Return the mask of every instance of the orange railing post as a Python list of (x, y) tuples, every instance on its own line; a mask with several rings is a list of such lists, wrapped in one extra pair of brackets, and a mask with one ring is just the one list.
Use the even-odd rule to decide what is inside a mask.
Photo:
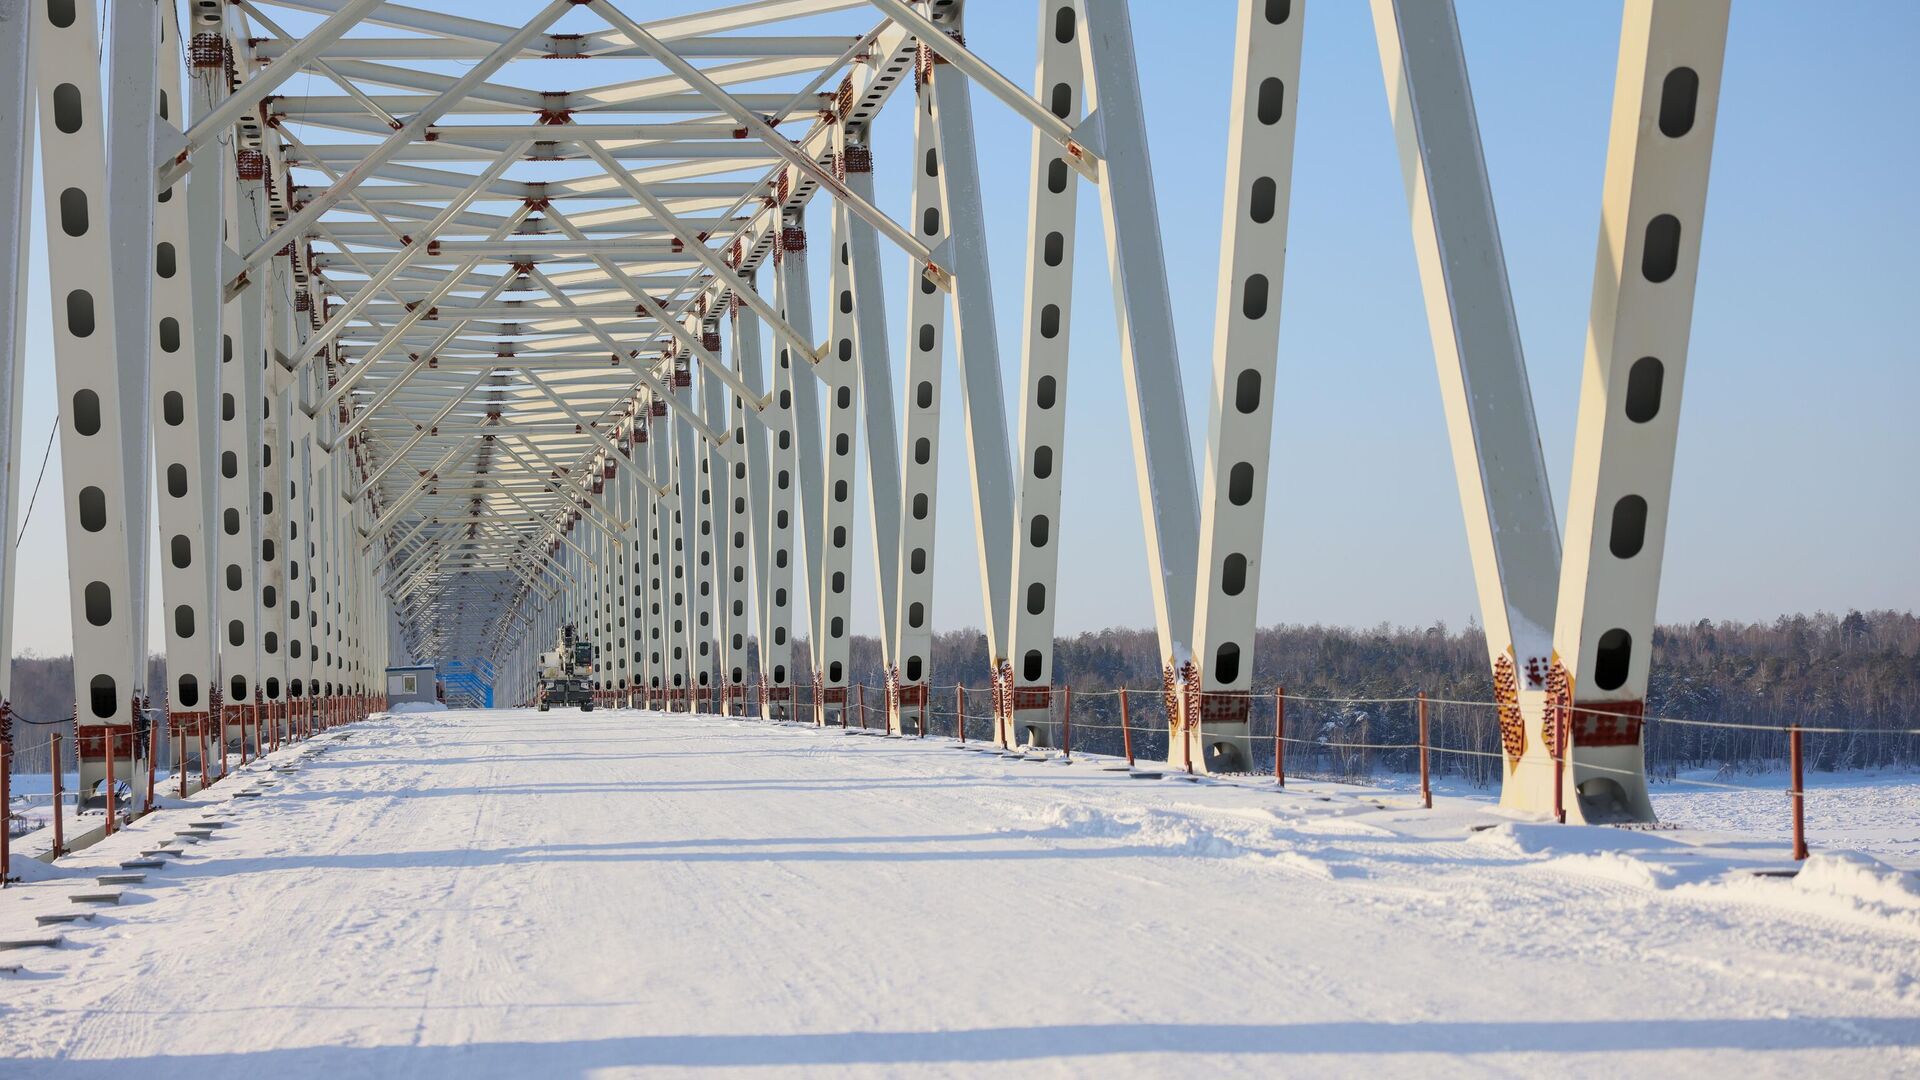
[(1809, 855), (1804, 828), (1804, 800), (1802, 732), (1796, 723), (1789, 731), (1791, 782), (1790, 796), (1792, 804), (1793, 858), (1798, 861), (1807, 859)]
[[(114, 832), (117, 817), (115, 744), (117, 743), (117, 734), (111, 726), (104, 726), (101, 732), (104, 738), (104, 753), (106, 769), (105, 803), (106, 821), (103, 835), (111, 836)], [(78, 745), (78, 734), (76, 730), (76, 745)]]
[(10, 702), (0, 701), (0, 888), (4, 888), (10, 869), (11, 801), (10, 779), (12, 768), (12, 723)]
[(1429, 726), (1427, 700), (1424, 691), (1418, 691), (1417, 698), (1420, 761), (1420, 779), (1423, 804), (1426, 809), (1432, 809), (1432, 794), (1430, 784), (1429, 759)]
[(156, 792), (155, 787), (156, 783), (157, 753), (159, 742), (158, 726), (150, 717), (147, 756), (148, 770), (145, 812), (151, 812), (155, 800)]
[(60, 747), (62, 736), (56, 732), (50, 737), (50, 763), (52, 775), (53, 825), (53, 846), (52, 853), (56, 857), (64, 853), (64, 827), (61, 803), (64, 785), (64, 772), (62, 754)]
[(1556, 822), (1564, 824), (1566, 820), (1564, 801), (1564, 785), (1568, 747), (1569, 728), (1561, 723), (1561, 709), (1555, 708), (1554, 713), (1554, 737), (1553, 752), (1550, 756), (1555, 771), (1553, 781), (1553, 811)]
[(1133, 767), (1135, 763), (1133, 747), (1131, 743), (1130, 714), (1128, 696), (1128, 690), (1123, 687), (1119, 689), (1120, 719), (1123, 738), (1123, 746), (1129, 767)]
[(1277, 787), (1285, 787), (1284, 753), (1285, 700), (1286, 696), (1284, 687), (1276, 686), (1274, 693), (1276, 718), (1274, 742), (1275, 758), (1275, 775)]
[(1063, 746), (1063, 759), (1071, 762), (1071, 715), (1072, 697), (1071, 686), (1063, 687), (1062, 704)]

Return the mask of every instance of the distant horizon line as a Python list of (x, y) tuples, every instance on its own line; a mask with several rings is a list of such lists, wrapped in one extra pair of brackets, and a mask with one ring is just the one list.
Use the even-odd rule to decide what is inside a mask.
[[(1754, 627), (1771, 625), (1784, 619), (1829, 617), (1843, 620), (1848, 614), (1916, 618), (1912, 609), (1880, 608), (1848, 608), (1843, 613), (1826, 610), (1783, 612), (1768, 619), (1703, 619), (1656, 623), (1656, 629), (1693, 628), (1701, 621), (1708, 621), (1715, 627)], [(1386, 630), (1392, 632), (1426, 632), (1439, 628), (1450, 636), (1483, 632), (1476, 617), (1471, 617), (1460, 629), (1454, 629), (1443, 618), (1424, 625), (1393, 624), (1385, 620), (1368, 626), (1321, 623), (1276, 623), (1256, 627), (1256, 633), (1280, 630), (1315, 630), (1365, 633)], [(1111, 625), (1106, 627), (1056, 634), (1056, 640), (1091, 634), (1114, 632), (1157, 633), (1155, 627)], [(70, 659), (73, 653), (41, 654), (29, 650), (13, 655), (12, 660), (51, 660)], [(984, 636), (985, 631), (976, 625), (932, 631), (935, 636), (950, 634), (972, 634)], [(852, 640), (879, 641), (874, 634), (853, 634)], [(810, 636), (791, 638), (794, 645), (810, 643)], [(166, 659), (164, 652), (149, 653), (149, 661)]]

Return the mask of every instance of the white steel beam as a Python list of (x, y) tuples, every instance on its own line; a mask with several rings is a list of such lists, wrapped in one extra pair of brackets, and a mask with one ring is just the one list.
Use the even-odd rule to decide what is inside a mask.
[[(915, 36), (925, 47), (1008, 106), (1048, 140), (1061, 148), (1063, 159), (1090, 180), (1099, 182), (1100, 158), (1095, 151), (1077, 140), (1074, 126), (1053, 107), (1031, 97), (924, 14), (903, 0), (871, 0), (874, 6)], [(1071, 16), (1046, 30), (1055, 31), (1058, 42), (1071, 42), (1074, 33)], [(1043, 7), (1046, 12), (1057, 15), (1058, 9)], [(1050, 91), (1044, 83), (1039, 90)]]
[[(757, 641), (759, 664), (755, 682), (765, 687), (771, 670), (769, 625), (773, 538), (770, 470), (787, 452), (769, 448), (778, 441), (776, 423), (748, 424), (744, 418), (746, 395), (736, 394), (733, 409), (735, 437), (744, 439), (747, 453), (742, 476), (741, 465), (734, 466), (736, 499), (745, 496), (745, 515), (737, 514), (732, 546), (739, 552), (742, 527), (750, 539), (751, 620), (746, 624), (753, 628)], [(767, 384), (761, 349), (760, 329), (753, 309), (730, 295), (728, 301), (735, 364), (750, 393), (759, 393)], [(765, 700), (749, 705), (749, 710), (770, 719)], [(766, 416), (777, 423), (783, 414), (770, 409)], [(736, 291), (755, 287), (750, 276)], [(738, 628), (743, 618), (734, 611), (732, 625)]]
[(1560, 574), (1550, 706), (1572, 707), (1564, 717), (1549, 711), (1571, 736), (1565, 758), (1569, 817), (1592, 822), (1654, 819), (1646, 788), (1643, 721), (1680, 409), (1730, 6), (1728, 0), (1629, 0), (1623, 17), (1591, 311), (1568, 501), (1567, 542)]
[[(147, 411), (136, 404), (150, 400), (153, 232), (157, 192), (150, 164), (157, 136), (172, 125), (163, 126), (158, 112), (179, 108), (177, 89), (163, 105), (155, 56), (177, 54), (179, 45), (171, 32), (162, 37), (162, 5), (158, 3), (115, 4), (110, 10), (106, 44), (107, 108), (114, 119), (107, 132), (107, 219), (117, 313), (115, 325), (122, 410), (128, 557), (131, 577), (127, 599), (134, 633), (134, 657), (148, 657), (149, 544), (152, 506), (147, 480), (152, 470), (152, 441)], [(138, 659), (131, 692), (143, 699), (148, 695), (148, 665)]]
[(931, 92), (931, 119), (936, 130), (939, 186), (956, 280), (952, 292), (953, 332), (967, 432), (972, 496), (989, 653), (996, 680), (1003, 679), (1011, 609), (1011, 537), (1013, 530), (1013, 483), (979, 168), (968, 83), (962, 72), (935, 58), (921, 73)]
[(827, 395), (821, 451), (824, 462), (824, 483), (820, 493), (823, 510), (820, 599), (814, 606), (817, 616), (810, 635), (815, 682), (820, 691), (815, 710), (820, 723), (835, 723), (847, 713), (851, 662), (852, 538), (858, 465), (854, 450), (859, 435), (857, 406), (861, 381), (855, 360), (854, 311), (849, 214), (839, 202), (832, 203), (833, 219), (829, 279), (828, 356), (813, 371), (821, 377)]
[(371, 150), (366, 150), (351, 169), (324, 192), (296, 212), (259, 243), (244, 250), (243, 266), (226, 284), (229, 294), (247, 286), (248, 273), (309, 227), (384, 163), (394, 158), (425, 133), (453, 103), (459, 101), (512, 58), (527, 41), (532, 39), (573, 5), (572, 0), (551, 0), (527, 23), (466, 72), (428, 106), (418, 112)]
[[(916, 270), (908, 276), (900, 501), (903, 510), (896, 533), (875, 533), (874, 545), (896, 545), (900, 582), (892, 625), (895, 638), (890, 651), (900, 669), (889, 704), (889, 729), (902, 734), (902, 709), (924, 707), (930, 692), (931, 618), (936, 527), (946, 302)], [(933, 88), (922, 80), (914, 98), (915, 145), (911, 161), (913, 221), (926, 243), (936, 247), (945, 241), (947, 225), (940, 180), (941, 163), (938, 132), (932, 116)]]
[[(1007, 653), (1012, 678), (996, 720), (995, 740), (1003, 745), (1052, 745), (1053, 640), (1056, 622), (1062, 473), (1064, 468), (1069, 347), (1078, 186), (1057, 143), (1037, 128), (1032, 137), (1023, 347), (1017, 410), (1020, 453), (1011, 559), (1014, 602)], [(1083, 93), (1077, 0), (1045, 0), (1039, 7), (1036, 89), (1065, 124), (1081, 116)]]
[(1098, 120), (1095, 139), (1106, 159), (1100, 191), (1139, 492), (1149, 582), (1162, 661), (1170, 675), (1191, 682), (1192, 607), (1198, 545), (1198, 498), (1151, 167), (1130, 16), (1125, 0), (1082, 0), (1081, 47), (1089, 114)]
[(1550, 667), (1560, 543), (1460, 39), (1451, 0), (1373, 0), (1373, 17), (1410, 209), (1413, 236), (1495, 684), (1505, 755), (1503, 799), (1538, 806), (1521, 793), (1550, 785), (1552, 766), (1539, 739), (1527, 735), (1538, 719)]
[[(808, 628), (815, 635), (824, 622), (827, 517), (825, 463), (819, 383), (818, 368), (800, 369), (791, 360), (788, 349), (779, 349), (776, 388), (790, 392), (799, 512), (805, 546)], [(805, 337), (812, 335), (811, 279), (807, 269), (809, 240), (800, 211), (787, 211), (782, 232), (782, 259), (777, 269), (779, 277), (778, 305), (781, 315)], [(810, 642), (810, 658), (817, 663), (822, 642), (814, 635)], [(825, 722), (816, 693), (814, 719), (817, 725)]]
[[(718, 702), (714, 710), (726, 716), (736, 713), (735, 697), (744, 694), (746, 668), (747, 584), (748, 563), (746, 484), (734, 475), (736, 462), (743, 470), (749, 457), (743, 448), (733, 460), (721, 454), (716, 445), (709, 443), (704, 462), (707, 483), (708, 545), (711, 554), (712, 607), (714, 611)], [(703, 370), (699, 383), (702, 410), (708, 427), (727, 428), (731, 402), (737, 399), (730, 386)], [(719, 316), (703, 327), (702, 336), (715, 355), (720, 351)], [(730, 428), (736, 441), (743, 441), (739, 426)]]
[[(222, 721), (226, 745), (240, 750), (247, 732), (245, 718), (261, 679), (259, 565), (262, 414), (266, 360), (269, 350), (265, 321), (269, 292), (265, 289), (229, 300), (223, 307), (220, 364), (218, 492), (220, 534), (217, 551), (222, 566), (221, 625), (221, 666), (225, 704)], [(266, 191), (263, 180), (239, 177), (236, 160), (223, 156), (220, 168), (234, 168), (239, 182), (226, 187), (227, 235), (244, 246), (264, 232)]]
[(261, 67), (217, 108), (196, 120), (186, 134), (185, 143), (173, 157), (158, 163), (160, 186), (170, 186), (191, 167), (190, 158), (215, 142), (277, 87), (304, 69), (309, 59), (321, 55), (327, 47), (356, 25), (367, 12), (381, 6), (383, 0), (347, 0), (344, 4), (318, 26), (307, 32), (272, 64)]
[[(214, 548), (217, 529), (206, 489), (213, 488), (214, 462), (204, 453), (201, 432), (215, 421), (204, 413), (200, 385), (202, 369), (218, 362), (200, 345), (207, 340), (196, 325), (193, 251), (211, 240), (193, 230), (186, 182), (165, 189), (166, 198), (155, 202), (152, 257), (140, 267), (152, 274), (152, 413), (166, 647), (169, 730), (174, 735), (196, 740), (210, 718), (209, 699), (218, 679), (216, 640), (220, 625), (216, 608), (219, 573)], [(181, 82), (171, 48), (160, 50), (158, 84), (173, 106), (167, 124), (180, 122)], [(176, 32), (170, 13), (161, 21), (162, 42), (172, 41)]]
[(60, 396), (61, 440), (74, 658), (73, 671), (81, 792), (90, 792), (104, 777), (109, 741), (119, 760), (131, 760), (131, 697), (144, 678), (135, 674), (137, 636), (133, 624), (126, 491), (144, 479), (126, 476), (122, 391), (116, 357), (117, 331), (108, 222), (107, 115), (102, 103), (98, 9), (92, 0), (35, 0), (31, 7), (43, 188), (49, 195), (45, 214), (56, 382)]
[[(852, 340), (859, 373), (865, 435), (869, 524), (874, 543), (876, 594), (881, 635), (881, 661), (891, 683), (897, 681), (895, 646), (899, 588), (900, 474), (899, 449), (884, 289), (877, 234), (868, 223), (854, 215), (843, 215), (846, 231), (842, 252), (850, 262), (849, 284), (852, 294)], [(845, 125), (846, 141), (841, 160), (849, 187), (870, 200), (873, 193), (872, 159), (866, 125)]]
[(678, 691), (676, 704), (688, 712), (698, 711), (695, 694), (703, 666), (700, 647), (704, 636), (700, 622), (701, 604), (697, 589), (699, 575), (697, 523), (698, 476), (697, 461), (705, 458), (697, 449), (691, 426), (687, 421), (689, 388), (675, 387), (672, 396), (684, 406), (669, 416), (674, 461), (669, 482), (673, 490), (667, 502), (672, 514), (671, 544), (674, 554), (674, 572), (670, 583), (675, 655), (673, 666)]
[[(766, 572), (760, 646), (767, 719), (796, 719), (797, 705), (792, 696), (797, 679), (792, 668), (793, 585), (799, 499), (797, 495), (802, 457), (796, 446), (798, 425), (794, 391), (795, 375), (791, 349), (777, 347), (772, 377), (774, 403), (766, 415), (774, 420), (768, 426), (770, 444), (767, 459), (769, 480), (766, 516), (770, 564)], [(787, 250), (787, 233), (783, 228), (775, 258), (774, 283), (776, 309), (784, 319), (790, 311), (787, 289), (792, 276), (784, 267), (796, 254)], [(798, 232), (794, 237), (804, 251), (804, 232)]]
[(1238, 16), (1222, 228), (1223, 245), (1215, 306), (1209, 442), (1203, 476), (1201, 535), (1195, 604), (1195, 658), (1200, 671), (1199, 694), (1188, 693), (1181, 704), (1188, 713), (1172, 735), (1180, 744), (1178, 759), (1209, 771), (1240, 772), (1252, 769), (1250, 722), (1258, 595), (1268, 487), (1282, 293), (1305, 0), (1243, 5)]
[(0, 516), (0, 616), (0, 716), (0, 739), (11, 740), (11, 718), (7, 711), (11, 693), (13, 625), (16, 573), (22, 413), (25, 364), (26, 300), (34, 187), (29, 174), (33, 160), (34, 113), (38, 103), (30, 39), (31, 15), (24, 0), (13, 0), (0, 9), (0, 273), (6, 276), (0, 283)]
[[(686, 226), (655, 196), (597, 147), (589, 147), (589, 154), (619, 182), (621, 188), (652, 215), (657, 222), (673, 232), (682, 247), (719, 279), (730, 281), (739, 273), (726, 264), (695, 231)], [(819, 362), (824, 355), (820, 347), (809, 341), (806, 334), (783, 319), (774, 308), (749, 288), (735, 292), (774, 331), (811, 363)], [(649, 314), (659, 315), (650, 309)]]
[(589, 6), (618, 30), (750, 132), (802, 174), (832, 194), (910, 255), (943, 288), (951, 286), (952, 269), (943, 266), (936, 255), (893, 219), (851, 191), (826, 168), (767, 123), (765, 119), (739, 103), (698, 69), (684, 60), (606, 0), (589, 0)]

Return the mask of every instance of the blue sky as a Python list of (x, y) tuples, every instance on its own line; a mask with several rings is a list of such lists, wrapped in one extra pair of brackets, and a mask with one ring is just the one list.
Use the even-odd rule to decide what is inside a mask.
[[(1911, 47), (1920, 37), (1920, 6), (1865, 2), (1840, 5), (1737, 4), (1729, 36), (1660, 608), (1662, 620), (1753, 619), (1799, 610), (1920, 606), (1920, 513), (1912, 471), (1920, 459), (1920, 373), (1907, 315), (1920, 288), (1913, 250), (1920, 231), (1912, 178), (1920, 171), (1920, 130), (1906, 108), (1920, 93)], [(1321, 1), (1308, 9), (1277, 392), (1279, 403), (1261, 597), (1261, 622), (1464, 624), (1475, 611), (1472, 581), (1374, 40), (1365, 4)], [(1619, 21), (1618, 5), (1461, 1), (1460, 16), (1555, 499), (1565, 495), (1589, 298)], [(1204, 439), (1232, 37), (1232, 6), (1224, 0), (1175, 4), (1135, 0), (1141, 68), (1194, 437)], [(1061, 631), (1150, 624), (1151, 610), (1096, 198), (1084, 188), (1074, 316), (1059, 601)], [(1006, 385), (1017, 383), (1029, 143), (1025, 127), (995, 100), (975, 94)], [(21, 548), (15, 648), (57, 654), (69, 651), (57, 448)], [(948, 396), (934, 624), (943, 629), (982, 622), (958, 394)], [(1035, 18), (1031, 2), (974, 0), (967, 41), (1019, 84), (1031, 82)], [(22, 472), (30, 488), (54, 409), (43, 262), (33, 272)], [(904, 219), (912, 118), (895, 102), (874, 133), (880, 204)], [(907, 269), (902, 258), (888, 270), (890, 330), (898, 353)], [(855, 598), (855, 631), (877, 626), (870, 596)], [(871, 539), (860, 515), (856, 558), (870, 559)], [(523, 10), (498, 2), (464, 9), (482, 15)], [(587, 13), (574, 12), (564, 30), (588, 27)], [(817, 235), (829, 228), (823, 206), (810, 225)]]

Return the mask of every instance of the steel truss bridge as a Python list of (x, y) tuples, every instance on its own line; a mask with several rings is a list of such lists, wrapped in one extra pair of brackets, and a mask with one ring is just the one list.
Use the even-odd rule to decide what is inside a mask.
[[(1189, 434), (1129, 6), (1124, 0), (1038, 0), (1038, 67), (1029, 81), (995, 70), (967, 45), (963, 0), (767, 0), (640, 22), (630, 1), (561, 0), (510, 6), (518, 24), (378, 0), (0, 1), (0, 261), (18, 269), (0, 298), (8, 516), (17, 519), (25, 272), (37, 145), (51, 296), (83, 786), (131, 749), (136, 710), (163, 701), (169, 734), (236, 741), (378, 706), (389, 655), (448, 658), (466, 695), (530, 699), (536, 656), (570, 622), (598, 646), (598, 687), (611, 704), (795, 718), (804, 684), (818, 723), (848, 707), (856, 584), (878, 605), (889, 722), (897, 730), (928, 695), (935, 517), (972, 508), (999, 739), (1048, 743), (1073, 271), (1076, 258), (1107, 258), (1173, 745), (1209, 770), (1243, 769), (1269, 465), (1304, 0), (1246, 0), (1237, 14), (1221, 252), (1205, 438)], [(1625, 4), (1566, 535), (1556, 524), (1456, 19), (1445, 0), (1373, 0), (1372, 11), (1501, 715), (1508, 804), (1544, 808), (1559, 776), (1576, 818), (1647, 818), (1641, 717), (1727, 23), (1727, 0), (1630, 0)], [(1026, 250), (988, 253), (981, 173), (1022, 167), (1029, 178)], [(1030, 161), (981, 161), (972, 92), (1032, 126)], [(144, 686), (149, 594), (163, 606), (167, 686)], [(912, 206), (903, 216), (875, 206), (874, 169), (912, 170)], [(871, 144), (874, 116), (887, 106), (914, 111), (912, 146)], [(1020, 262), (1024, 307), (996, 312), (989, 275)], [(941, 453), (966, 455), (969, 490), (935, 491)], [(876, 540), (874, 566), (855, 567), (849, 538), (861, 513)], [(1080, 198), (1098, 200), (1100, 237), (1075, 235)], [(941, 447), (939, 417), (964, 415), (965, 446)], [(807, 260), (830, 261), (828, 296), (812, 295)], [(995, 332), (1017, 318), (1020, 357), (1002, 357)], [(908, 280), (885, 280), (882, 255), (910, 261)], [(159, 589), (147, 582), (149, 536), (158, 536)]]

